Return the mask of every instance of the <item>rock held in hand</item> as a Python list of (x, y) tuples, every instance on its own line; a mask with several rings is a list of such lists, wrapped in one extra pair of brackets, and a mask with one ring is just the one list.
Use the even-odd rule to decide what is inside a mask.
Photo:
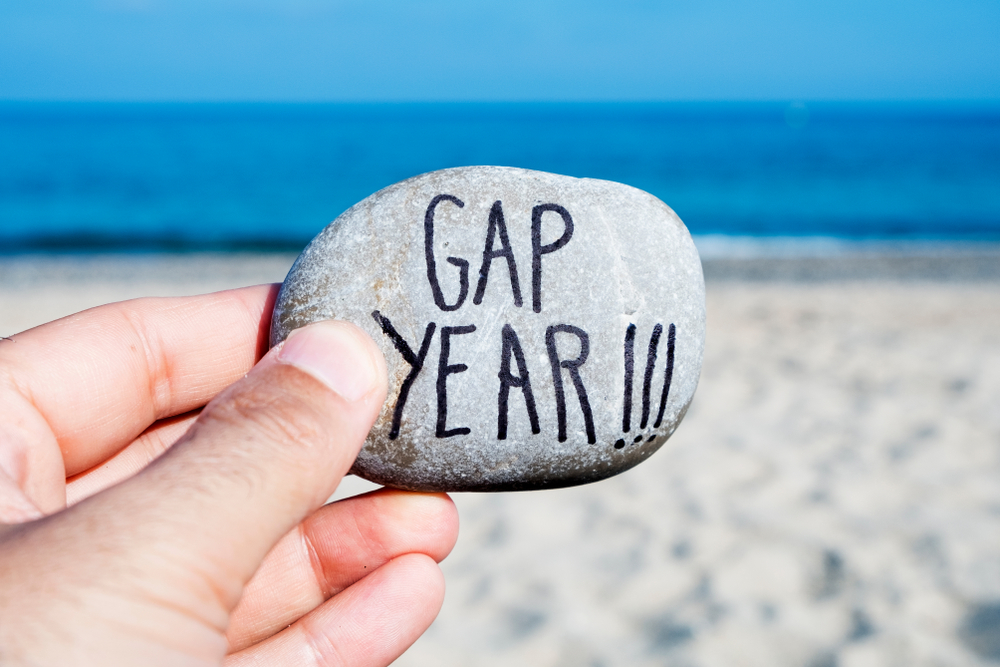
[(595, 481), (624, 471), (653, 454), (676, 429), (694, 394), (701, 367), (705, 327), (704, 284), (700, 261), (689, 233), (674, 212), (654, 196), (623, 184), (503, 167), (467, 167), (431, 172), (390, 186), (352, 207), (320, 233), (299, 256), (282, 286), (272, 319), (271, 345), (279, 344), (294, 329), (320, 319), (344, 319), (363, 327), (382, 348), (389, 368), (389, 397), (351, 472), (377, 483), (422, 491), (492, 491), (552, 488)]

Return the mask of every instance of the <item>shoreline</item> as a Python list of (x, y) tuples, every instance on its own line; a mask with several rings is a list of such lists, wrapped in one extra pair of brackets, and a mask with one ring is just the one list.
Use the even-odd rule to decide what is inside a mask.
[(910, 239), (906, 240), (850, 239), (831, 237), (750, 237), (708, 235), (694, 237), (701, 256), (707, 282), (719, 281), (786, 282), (902, 281), (963, 282), (1000, 281), (1000, 243), (989, 241)]
[[(48, 253), (0, 254), (0, 335), (9, 335), (97, 305), (146, 296), (186, 296), (257, 284), (282, 282), (298, 253), (284, 252), (84, 253)], [(846, 242), (827, 239), (765, 239), (728, 237), (722, 241), (697, 237), (708, 292), (724, 284), (784, 284), (793, 285), (870, 283), (992, 285), (1000, 281), (1000, 243), (918, 243)]]
[[(847, 240), (828, 237), (745, 237), (695, 236), (695, 243), (701, 257), (706, 281), (732, 280), (806, 282), (874, 280), (1000, 281), (1000, 242)], [(214, 252), (32, 252), (0, 254), (0, 289), (64, 282), (112, 283), (118, 281), (224, 284), (230, 287), (282, 280), (299, 252), (283, 250)]]

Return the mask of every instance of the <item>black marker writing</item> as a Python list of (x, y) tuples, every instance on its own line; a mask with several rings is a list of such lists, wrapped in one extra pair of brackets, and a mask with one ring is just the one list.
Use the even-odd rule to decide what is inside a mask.
[(392, 440), (398, 438), (402, 414), (411, 386), (422, 369), (436, 326), (434, 322), (429, 323), (426, 328), (422, 343), (418, 354), (414, 354), (409, 345), (394, 328), (389, 319), (384, 316), (376, 309), (371, 314), (382, 330), (390, 339), (405, 361), (411, 365), (411, 370), (402, 383), (396, 403), (389, 438)]
[[(473, 301), (475, 305), (481, 305), (487, 285), (490, 267), (493, 259), (502, 257), (506, 259), (513, 296), (514, 306), (522, 307), (522, 299), (515, 259), (510, 244), (501, 203), (498, 199), (492, 206), (489, 217), (487, 234), (483, 252), (483, 256), (477, 288)], [(498, 233), (500, 238), (501, 248), (496, 250), (493, 249), (495, 238)]]
[(447, 262), (458, 267), (460, 276), (460, 289), (458, 298), (455, 304), (451, 305), (446, 304), (437, 276), (434, 252), (434, 216), (437, 205), (442, 201), (450, 201), (460, 208), (464, 207), (464, 203), (452, 195), (442, 194), (434, 197), (426, 210), (424, 221), (425, 243), (425, 256), (428, 278), (436, 305), (443, 311), (454, 311), (461, 307), (466, 298), (468, 290), (468, 271), (469, 265), (466, 260), (454, 257), (447, 257)]
[[(561, 369), (566, 368), (569, 373), (579, 399), (584, 418), (589, 444), (596, 443), (596, 437), (591, 409), (585, 388), (578, 369), (586, 362), (589, 352), (589, 338), (586, 332), (572, 325), (563, 324), (548, 327), (546, 331), (546, 346), (551, 366), (555, 388), (558, 428), (558, 442), (564, 442), (567, 438), (567, 417), (562, 375)], [(560, 360), (557, 352), (556, 333), (571, 333), (579, 339), (581, 348), (579, 356), (573, 360)]]
[[(535, 313), (541, 313), (541, 289), (542, 267), (541, 263), (542, 255), (551, 253), (565, 246), (573, 235), (574, 225), (572, 218), (565, 208), (557, 204), (550, 203), (535, 206), (532, 211), (532, 289), (533, 309)], [(541, 241), (542, 223), (542, 214), (548, 211), (553, 211), (559, 213), (564, 223), (564, 230), (561, 236), (554, 242), (543, 245)]]
[[(623, 431), (628, 433), (631, 423), (633, 381), (635, 324), (629, 324), (625, 333), (624, 354), (624, 374)], [(640, 428), (645, 428), (649, 420), (651, 405), (652, 379), (658, 353), (658, 347), (663, 329), (662, 324), (656, 324), (653, 329), (647, 351), (647, 361), (643, 384), (642, 414)], [(674, 366), (676, 339), (676, 326), (670, 323), (668, 330), (665, 375), (656, 418), (653, 427), (657, 428), (661, 425), (670, 391)], [(624, 440), (619, 440), (614, 446), (619, 449), (625, 446)], [(641, 440), (642, 436), (637, 436), (635, 442)]]
[[(509, 324), (505, 324), (502, 333), (501, 367), (498, 376), (501, 382), (498, 397), (498, 440), (505, 440), (507, 436), (508, 416), (508, 401), (511, 386), (522, 390), (533, 435), (538, 434), (540, 429), (534, 398), (529, 379), (529, 375), (520, 343), (516, 333)], [(519, 376), (513, 376), (510, 371), (512, 353), (518, 368)]]
[(653, 370), (655, 365), (659, 340), (662, 333), (662, 325), (658, 323), (654, 328), (649, 342), (646, 367), (643, 385), (643, 395), (642, 414), (640, 428), (645, 428), (647, 424), (650, 410), (650, 396)]
[(624, 346), (624, 388), (623, 415), (622, 430), (627, 433), (631, 427), (632, 400), (634, 367), (634, 342), (636, 329), (636, 325), (630, 323), (626, 331)]
[(671, 384), (674, 364), (674, 359), (676, 336), (676, 330), (675, 325), (671, 323), (668, 329), (668, 335), (667, 356), (664, 385), (662, 390), (660, 403), (656, 420), (653, 427), (659, 427), (661, 423), (664, 413)]
[(450, 345), (450, 336), (455, 335), (469, 334), (476, 330), (475, 324), (455, 327), (445, 326), (441, 328), (441, 345), (436, 387), (437, 399), (437, 412), (436, 437), (441, 438), (451, 437), (457, 435), (468, 435), (472, 430), (467, 427), (461, 427), (448, 430), (446, 426), (447, 420), (447, 390), (446, 383), (448, 375), (464, 372), (469, 368), (464, 364), (457, 364), (449, 365)]

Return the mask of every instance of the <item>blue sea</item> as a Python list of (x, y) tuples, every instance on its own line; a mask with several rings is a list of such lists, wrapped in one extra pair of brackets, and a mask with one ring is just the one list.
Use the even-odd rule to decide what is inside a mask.
[(1000, 240), (1000, 105), (831, 103), (386, 104), (99, 104), (0, 103), (0, 252), (47, 250), (177, 250), (298, 249), (343, 210), (379, 189), (415, 174), (448, 167), (481, 164), (506, 165), (623, 182), (651, 192), (673, 207), (694, 234), (896, 240), (923, 239)]

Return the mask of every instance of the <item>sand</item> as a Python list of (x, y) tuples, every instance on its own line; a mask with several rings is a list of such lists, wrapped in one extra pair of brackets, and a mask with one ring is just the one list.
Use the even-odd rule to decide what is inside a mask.
[[(664, 448), (640, 467), (599, 484), (557, 491), (455, 497), (463, 522), (459, 544), (443, 566), (449, 586), (445, 606), (434, 626), (397, 664), (406, 666), (751, 665), (820, 667), (985, 665), (1000, 658), (1000, 252), (945, 257), (717, 258), (708, 261), (708, 340), (701, 384), (687, 418)], [(0, 258), (0, 336), (103, 302), (142, 295), (194, 293), (283, 278), (291, 256), (160, 256)], [(349, 479), (338, 496), (369, 488), (364, 481)]]

